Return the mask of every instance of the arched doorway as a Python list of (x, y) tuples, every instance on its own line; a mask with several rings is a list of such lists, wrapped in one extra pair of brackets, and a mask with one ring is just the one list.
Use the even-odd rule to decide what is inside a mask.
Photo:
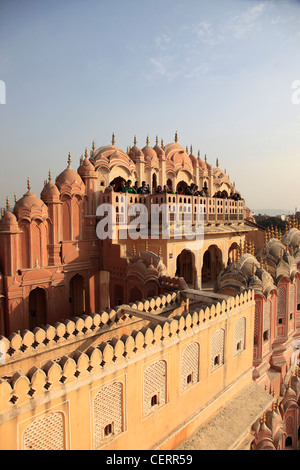
[(72, 277), (70, 281), (69, 290), (70, 316), (75, 316), (82, 315), (85, 311), (85, 285), (83, 276), (77, 274)]
[(143, 297), (142, 294), (141, 290), (137, 287), (135, 286), (130, 289), (128, 302), (133, 302), (142, 300)]
[(212, 281), (216, 281), (217, 277), (223, 268), (222, 251), (215, 245), (211, 245), (205, 252), (203, 256), (202, 273), (202, 284)]
[(195, 287), (195, 278), (196, 280), (195, 271), (195, 259), (193, 254), (190, 250), (184, 249), (178, 256), (176, 262), (176, 271), (175, 275), (179, 277), (183, 277), (186, 282), (189, 286)]
[(119, 305), (123, 304), (123, 286), (118, 284), (117, 283), (114, 287), (114, 305)]
[(239, 246), (235, 241), (230, 247), (228, 251), (228, 264), (233, 263), (231, 262), (237, 261), (237, 255)]
[(205, 282), (207, 282), (211, 280), (211, 256), (209, 251), (207, 250), (204, 254), (203, 258), (202, 275), (202, 283)]
[(186, 182), (182, 180), (182, 181), (179, 182), (176, 187), (176, 188), (177, 193), (180, 189), (181, 191), (182, 189), (183, 193), (188, 185), (187, 182)]
[(116, 177), (111, 181), (111, 184), (115, 184), (115, 191), (119, 191), (118, 190), (121, 185), (121, 182), (124, 181), (126, 182), (126, 179), (124, 177), (120, 176)]
[(170, 191), (173, 191), (173, 187), (172, 180), (169, 178), (166, 183)]
[(29, 297), (29, 329), (31, 330), (38, 326), (43, 325), (47, 323), (47, 304), (46, 293), (45, 289), (37, 287), (30, 292)]

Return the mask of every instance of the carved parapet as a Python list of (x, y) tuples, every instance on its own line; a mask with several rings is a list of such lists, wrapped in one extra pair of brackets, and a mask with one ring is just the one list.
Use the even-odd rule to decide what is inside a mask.
[[(169, 342), (179, 341), (189, 336), (197, 333), (211, 322), (235, 312), (238, 307), (247, 308), (252, 302), (254, 306), (254, 291), (249, 290), (204, 309), (200, 309), (170, 318), (163, 318), (159, 324), (151, 323), (139, 330), (132, 331), (131, 334), (124, 334), (120, 338), (113, 338), (108, 341), (103, 341), (96, 347), (90, 346), (84, 353), (78, 350), (62, 357), (55, 361), (48, 361), (39, 368), (34, 366), (25, 374), (15, 373), (10, 377), (3, 377), (0, 381), (0, 413), (48, 393), (60, 387), (67, 387), (80, 380), (96, 375), (109, 373), (115, 365), (124, 363), (124, 368), (132, 360), (140, 354), (157, 347), (168, 347)], [(26, 331), (23, 335), (13, 334), (9, 340), (9, 349), (13, 350), (18, 354), (24, 354), (31, 348), (36, 348), (39, 340), (44, 343), (47, 338), (47, 333), (51, 332), (51, 341), (59, 341), (63, 339), (65, 334), (84, 334), (94, 326), (100, 329), (102, 321), (116, 321), (117, 309), (75, 320), (72, 325), (68, 322), (56, 324), (54, 329), (45, 328), (44, 333), (40, 331), (30, 334)], [(140, 309), (148, 305), (148, 303), (139, 302), (131, 305), (131, 309)], [(161, 304), (155, 299), (156, 306)]]
[[(114, 309), (109, 309), (88, 315), (84, 315), (77, 317), (73, 317), (54, 324), (36, 328), (33, 331), (25, 330), (21, 333), (13, 333), (7, 338), (0, 335), (0, 340), (4, 346), (5, 352), (5, 358), (0, 361), (6, 363), (37, 353), (50, 348), (65, 345), (75, 340), (82, 339), (100, 332), (105, 328), (111, 328), (114, 324), (123, 323), (131, 318), (131, 315), (121, 314), (121, 308), (117, 307)], [(180, 292), (173, 292), (167, 294), (147, 299), (130, 304), (131, 308), (141, 311), (148, 311), (157, 314), (161, 313), (164, 309), (171, 308), (180, 304), (181, 300)]]

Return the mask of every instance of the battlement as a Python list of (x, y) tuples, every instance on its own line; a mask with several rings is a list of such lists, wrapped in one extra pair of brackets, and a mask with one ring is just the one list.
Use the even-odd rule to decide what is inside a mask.
[[(104, 373), (117, 365), (124, 367), (141, 354), (158, 347), (168, 347), (169, 342), (173, 340), (181, 341), (186, 337), (192, 335), (233, 315), (240, 314), (240, 308), (247, 309), (254, 304), (254, 290), (248, 290), (242, 293), (219, 302), (203, 309), (198, 309), (184, 312), (171, 318), (161, 318), (159, 324), (151, 323), (139, 330), (135, 330), (128, 334), (124, 333), (120, 338), (115, 337), (105, 341), (101, 341), (95, 346), (90, 346), (84, 352), (78, 349), (55, 360), (50, 360), (40, 367), (34, 366), (29, 368), (27, 373), (14, 372), (11, 377), (3, 376), (5, 364), (0, 365), (0, 397), (0, 412), (4, 412), (65, 385), (75, 382), (96, 372)], [(104, 311), (98, 314), (88, 315), (78, 318), (74, 321), (70, 320), (42, 328), (38, 328), (31, 332), (27, 330), (22, 334), (12, 334), (9, 339), (1, 337), (2, 341), (6, 344), (6, 358), (9, 362), (12, 358), (19, 359), (25, 356), (29, 357), (33, 353), (46, 348), (53, 348), (56, 344), (66, 343), (79, 336), (84, 339), (89, 335), (95, 335), (99, 329), (110, 323), (127, 321), (123, 314), (127, 307), (123, 305), (114, 310)], [(167, 307), (176, 308), (182, 300), (180, 291), (148, 300), (136, 302), (130, 305), (130, 311), (136, 310), (137, 314), (143, 311), (159, 311)]]

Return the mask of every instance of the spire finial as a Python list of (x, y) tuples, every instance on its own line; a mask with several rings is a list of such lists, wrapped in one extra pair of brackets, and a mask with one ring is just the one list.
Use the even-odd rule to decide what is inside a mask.
[(207, 163), (207, 157), (205, 153), (205, 163)]
[(52, 179), (51, 171), (49, 168), (48, 179), (49, 183), (50, 183)]
[(112, 145), (115, 145), (115, 135), (113, 132), (112, 137)]
[(27, 188), (29, 192), (31, 189), (30, 180), (28, 176), (27, 181)]
[(190, 154), (193, 155), (193, 149), (191, 144), (190, 149)]
[(70, 168), (71, 164), (71, 155), (69, 151), (68, 158), (68, 165)]
[(137, 143), (137, 140), (135, 135), (134, 137), (134, 145), (138, 144)]
[(200, 150), (198, 150), (198, 158), (200, 158)]
[(6, 202), (6, 208), (8, 212), (10, 208), (10, 206), (9, 197), (7, 195)]
[(146, 145), (149, 145), (149, 136), (147, 136), (146, 141)]
[(158, 135), (156, 135), (156, 146), (158, 146)]
[(176, 130), (175, 135), (175, 143), (179, 142), (178, 141), (178, 134)]
[(216, 166), (218, 169), (219, 165), (219, 161), (217, 157), (216, 162)]

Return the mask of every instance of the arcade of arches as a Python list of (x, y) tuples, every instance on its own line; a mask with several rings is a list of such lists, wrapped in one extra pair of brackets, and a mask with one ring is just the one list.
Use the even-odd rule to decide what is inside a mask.
[[(183, 249), (176, 259), (176, 270), (175, 275), (179, 277), (183, 277), (190, 288), (201, 288), (201, 284), (209, 283), (217, 280), (217, 277), (224, 267), (224, 262), (227, 258), (223, 254), (221, 249), (215, 245), (210, 245), (200, 257), (200, 260), (196, 260), (195, 254), (191, 251), (187, 249)], [(237, 245), (235, 242), (230, 249), (228, 255), (232, 259), (236, 259)], [(201, 277), (198, 275), (201, 274)]]

